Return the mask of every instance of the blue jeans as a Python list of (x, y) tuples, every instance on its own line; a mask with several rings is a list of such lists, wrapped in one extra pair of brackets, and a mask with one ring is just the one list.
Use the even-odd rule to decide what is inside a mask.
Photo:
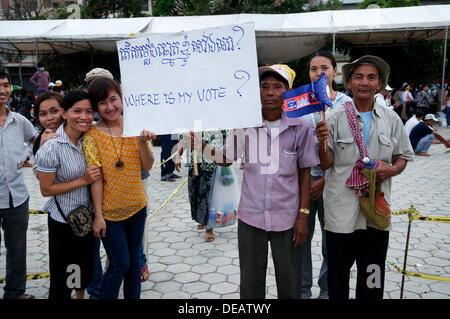
[(435, 137), (434, 138), (434, 134), (428, 134), (420, 140), (419, 141), (414, 151), (416, 154), (419, 153), (427, 153)]
[(106, 236), (102, 238), (103, 245), (109, 258), (110, 263), (103, 278), (100, 299), (117, 299), (122, 281), (124, 281), (124, 299), (139, 299), (141, 290), (141, 269), (139, 260), (140, 254), (140, 247), (144, 230), (145, 221), (147, 212), (145, 207), (129, 218), (122, 221), (106, 221)]
[(308, 225), (308, 234), (306, 240), (302, 245), (302, 299), (306, 299), (311, 297), (311, 290), (313, 278), (311, 251), (311, 242), (314, 234), (316, 217), (317, 212), (322, 232), (322, 253), (323, 259), (319, 275), (318, 282), (320, 289), (320, 293), (327, 293), (328, 291), (327, 275), (328, 271), (328, 259), (326, 245), (326, 236), (324, 228), (324, 212), (323, 197), (321, 196), (316, 200), (310, 200), (310, 214), (307, 221)]
[(89, 285), (86, 289), (91, 299), (99, 299), (100, 297), (102, 281), (103, 276), (103, 272), (100, 253), (100, 239), (96, 238), (95, 239), (93, 259), (93, 274), (92, 279)]

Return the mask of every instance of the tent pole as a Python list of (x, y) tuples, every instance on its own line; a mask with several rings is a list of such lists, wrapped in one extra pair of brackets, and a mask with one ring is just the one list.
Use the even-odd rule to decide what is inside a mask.
[(440, 101), (441, 105), (438, 106), (438, 110), (437, 111), (439, 112), (441, 108), (444, 101), (443, 99), (444, 91), (444, 80), (445, 76), (446, 60), (447, 43), (448, 35), (448, 26), (447, 24), (446, 28), (444, 44), (443, 64), (442, 74), (441, 91)]
[(18, 52), (20, 52), (19, 55), (19, 72), (20, 82), (20, 86), (23, 87), (22, 69), (22, 55), (20, 51)]
[(38, 44), (38, 39), (36, 38), (34, 42), (35, 42), (35, 51), (36, 65), (36, 67), (39, 61), (39, 57)]
[(335, 45), (336, 35), (337, 34), (333, 33), (333, 44), (332, 51), (334, 57), (335, 55)]

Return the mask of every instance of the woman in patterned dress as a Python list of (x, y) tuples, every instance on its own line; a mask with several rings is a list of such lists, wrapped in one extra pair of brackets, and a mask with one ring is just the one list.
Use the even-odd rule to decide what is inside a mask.
[[(197, 229), (206, 229), (205, 238), (206, 243), (214, 240), (215, 236), (212, 229), (208, 229), (207, 226), (209, 217), (210, 195), (213, 174), (217, 165), (205, 156), (200, 155), (198, 158), (198, 177), (194, 173), (193, 160), (188, 163), (189, 167), (188, 178), (188, 190), (191, 209), (191, 216), (198, 224)], [(211, 145), (215, 148), (222, 148), (226, 135), (226, 131), (206, 131), (201, 133), (203, 142)], [(176, 169), (179, 173), (181, 165), (180, 158), (184, 151), (183, 142), (183, 136), (181, 136), (176, 162)]]

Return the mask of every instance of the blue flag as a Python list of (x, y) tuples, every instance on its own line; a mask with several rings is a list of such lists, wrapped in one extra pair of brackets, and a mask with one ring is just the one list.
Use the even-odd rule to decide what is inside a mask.
[(328, 84), (326, 76), (324, 72), (322, 72), (321, 77), (316, 81), (311, 83), (283, 93), (284, 100), (283, 107), (287, 116), (293, 118), (320, 111), (325, 111), (325, 104), (332, 108), (332, 102), (327, 93), (327, 86)]

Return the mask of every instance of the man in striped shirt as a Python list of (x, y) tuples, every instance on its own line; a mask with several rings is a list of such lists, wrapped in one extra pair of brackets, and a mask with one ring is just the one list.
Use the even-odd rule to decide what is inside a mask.
[(4, 288), (4, 299), (27, 299), (35, 297), (24, 294), (26, 283), (26, 235), (28, 224), (29, 211), (28, 204), (29, 197), (22, 173), (22, 168), (26, 150), (24, 144), (26, 142), (32, 142), (36, 137), (38, 133), (27, 119), (21, 115), (7, 109), (6, 104), (10, 96), (11, 91), (9, 79), (5, 73), (0, 72), (0, 225), (4, 232), (5, 247), (7, 251), (6, 260), (6, 284)]

